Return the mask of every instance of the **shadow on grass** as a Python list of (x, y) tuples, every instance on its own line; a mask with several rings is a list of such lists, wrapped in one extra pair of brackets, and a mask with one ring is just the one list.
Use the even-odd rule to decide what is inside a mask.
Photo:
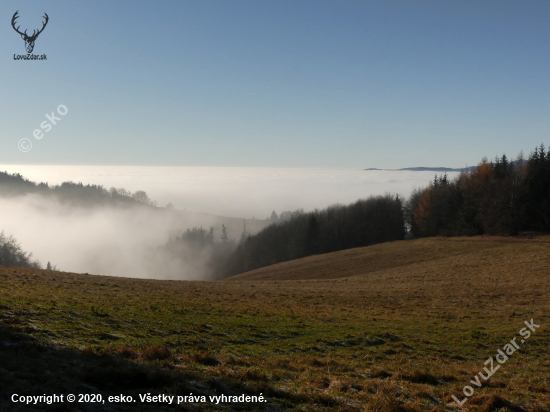
[[(254, 388), (221, 380), (202, 377), (195, 373), (187, 372), (165, 362), (139, 363), (125, 358), (124, 353), (104, 355), (87, 350), (64, 349), (38, 343), (32, 336), (5, 325), (0, 325), (0, 411), (55, 411), (59, 412), (82, 411), (161, 411), (182, 410), (196, 411), (251, 410), (273, 411), (284, 410), (292, 404), (305, 402), (296, 396), (271, 389), (267, 386)], [(208, 396), (215, 395), (238, 396), (243, 394), (259, 396), (258, 389), (262, 389), (268, 403), (254, 404), (238, 403), (214, 405), (210, 401)], [(49, 405), (44, 402), (34, 405), (12, 402), (13, 394), (29, 396), (52, 395), (64, 395), (64, 402)], [(162, 394), (175, 396), (174, 404), (158, 403), (141, 403), (139, 394), (157, 395)], [(193, 396), (206, 396), (206, 402), (177, 404), (177, 396), (189, 396), (192, 392)], [(106, 403), (78, 402), (78, 394), (100, 394)], [(108, 403), (108, 396), (131, 396), (134, 402)], [(69, 404), (66, 400), (67, 394), (76, 394), (77, 402)]]

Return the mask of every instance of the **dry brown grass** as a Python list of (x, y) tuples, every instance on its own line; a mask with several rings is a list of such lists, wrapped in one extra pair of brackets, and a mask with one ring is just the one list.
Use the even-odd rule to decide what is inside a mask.
[(510, 412), (524, 412), (524, 409), (506, 400), (499, 396), (495, 395), (481, 395), (473, 397), (469, 402), (469, 404), (475, 406), (477, 411), (482, 412), (491, 412), (499, 410), (504, 409)]
[(199, 363), (200, 364), (208, 366), (215, 366), (221, 363), (220, 362), (220, 361), (207, 351), (205, 351), (205, 352), (193, 355), (193, 359), (194, 361)]
[[(429, 238), (410, 241), (398, 241), (360, 248), (350, 249), (338, 252), (308, 257), (278, 264), (237, 275), (227, 279), (228, 281), (257, 280), (291, 280), (336, 279), (367, 275), (372, 273), (410, 266), (417, 267), (440, 261), (446, 270), (448, 259), (459, 261), (483, 258), (482, 265), (491, 266), (496, 263), (501, 263), (499, 257), (505, 255), (508, 250), (513, 249), (513, 255), (525, 253), (539, 251), (536, 246), (550, 246), (550, 238), (541, 236), (536, 238), (526, 237), (508, 237), (479, 236), (466, 238)], [(476, 267), (470, 263), (466, 268)]]
[[(392, 243), (287, 262), (245, 274), (223, 282), (186, 282), (127, 279), (0, 267), (0, 324), (53, 345), (64, 344), (98, 353), (103, 352), (200, 375), (205, 379), (248, 386), (253, 393), (262, 392), (287, 409), (409, 412), (447, 410), (475, 374), (483, 369), (484, 361), (518, 333), (524, 321), (533, 318), (542, 326), (521, 353), (516, 354), (463, 406), (471, 410), (488, 411), (521, 407), (530, 412), (550, 411), (550, 334), (550, 236), (530, 238), (483, 237), (426, 239)], [(99, 367), (89, 374), (98, 382), (110, 376)], [(0, 385), (6, 379), (0, 365)]]
[(156, 345), (150, 345), (146, 347), (140, 352), (139, 357), (142, 360), (148, 361), (163, 360), (170, 358), (172, 355), (172, 351), (165, 345), (154, 344)]

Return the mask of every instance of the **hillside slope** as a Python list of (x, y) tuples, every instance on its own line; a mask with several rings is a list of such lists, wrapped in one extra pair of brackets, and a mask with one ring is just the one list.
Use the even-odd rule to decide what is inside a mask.
[[(477, 237), (441, 238), (428, 238), (409, 241), (393, 242), (313, 256), (273, 265), (244, 273), (225, 279), (229, 281), (256, 280), (293, 280), (346, 278), (365, 275), (384, 270), (401, 268), (414, 265), (416, 271), (426, 267), (440, 266), (441, 270), (447, 271), (450, 257), (457, 266), (461, 264), (479, 269), (483, 267), (495, 269), (499, 266), (508, 271), (513, 267), (520, 271), (525, 262), (520, 259), (527, 253), (550, 247), (550, 236), (533, 238), (523, 237), (507, 237), (479, 236)], [(503, 256), (515, 256), (515, 261), (503, 264)], [(548, 248), (544, 251), (548, 255)]]
[[(132, 405), (105, 403), (105, 411), (170, 411), (172, 406), (139, 402), (139, 394), (205, 395), (242, 394), (267, 396), (268, 404), (238, 404), (188, 403), (180, 406), (190, 411), (221, 410), (271, 410), (427, 412), (458, 410), (452, 396), (463, 398), (463, 389), (502, 347), (514, 337), (522, 346), (492, 378), (479, 387), (461, 410), (488, 412), (499, 410), (537, 412), (550, 411), (550, 384), (547, 377), (550, 364), (550, 236), (531, 238), (472, 238), (426, 239), (388, 244), (313, 257), (266, 268), (272, 276), (334, 276), (347, 276), (339, 279), (263, 280), (208, 282), (167, 281), (109, 277), (0, 266), (0, 411), (27, 411), (23, 405), (11, 403), (11, 394), (94, 393), (107, 396), (124, 394), (138, 400)], [(531, 319), (540, 326), (525, 343), (517, 333)], [(66, 405), (37, 405), (35, 411), (74, 410)], [(96, 410), (94, 404), (81, 404), (82, 410)], [(258, 271), (241, 277), (258, 276)]]

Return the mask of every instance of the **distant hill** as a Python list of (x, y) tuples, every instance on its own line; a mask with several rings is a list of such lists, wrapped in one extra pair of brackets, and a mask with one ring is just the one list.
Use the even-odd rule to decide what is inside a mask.
[(547, 273), (549, 259), (546, 251), (550, 243), (550, 236), (539, 236), (534, 238), (518, 237), (499, 237), (478, 236), (472, 237), (440, 238), (426, 238), (408, 241), (399, 241), (311, 256), (281, 263), (258, 269), (227, 278), (225, 281), (259, 281), (322, 280), (350, 278), (361, 279), (370, 279), (371, 275), (375, 274), (386, 282), (392, 277), (387, 274), (397, 275), (404, 282), (429, 272), (453, 275), (457, 273), (472, 275), (476, 273), (482, 278), (488, 274), (513, 277), (512, 273), (516, 272), (526, 276), (530, 271), (525, 269), (530, 265), (529, 256), (537, 256), (535, 264)]
[[(459, 168), (437, 167), (412, 167), (396, 169), (387, 169), (371, 168), (363, 169), (366, 171), (429, 171), (442, 173), (449, 172), (458, 172), (467, 171), (467, 172), (475, 170), (478, 166), (471, 166), (469, 167)], [(510, 162), (511, 165), (518, 165), (520, 161), (523, 166), (527, 161), (523, 159), (521, 160), (515, 160)], [(494, 166), (495, 166), (495, 162), (489, 162)]]
[(223, 276), (228, 277), (252, 270), (269, 266), (277, 262), (283, 262), (314, 255), (386, 242), (401, 240), (406, 235), (402, 200), (397, 196), (387, 194), (383, 196), (372, 196), (347, 205), (334, 205), (322, 210), (317, 210), (308, 213), (300, 212), (293, 213), (290, 219), (267, 227), (256, 235), (249, 236), (226, 261)]
[(446, 172), (453, 172), (470, 171), (476, 168), (478, 166), (470, 166), (472, 167), (459, 168), (437, 167), (415, 167), (396, 169), (388, 169), (368, 168), (363, 170), (370, 171), (377, 171), (375, 170), (383, 171), (423, 171)]
[(29, 180), (17, 173), (10, 174), (6, 172), (0, 172), (0, 197), (5, 198), (10, 198), (32, 194), (49, 197), (56, 199), (60, 202), (82, 207), (109, 206), (138, 206), (156, 207), (156, 202), (150, 199), (144, 191), (138, 191), (132, 193), (122, 188), (118, 189), (112, 188), (108, 190), (100, 185), (85, 185), (68, 181), (58, 185), (50, 186), (45, 182), (36, 183)]
[(114, 188), (107, 189), (103, 186), (69, 182), (51, 186), (45, 182), (37, 183), (29, 180), (17, 173), (10, 174), (6, 172), (0, 172), (0, 198), (11, 199), (32, 194), (42, 196), (56, 200), (63, 204), (68, 204), (74, 207), (83, 207), (87, 208), (100, 207), (120, 207), (124, 208), (139, 207), (148, 208), (159, 215), (164, 214), (169, 218), (173, 219), (175, 227), (187, 228), (204, 226), (205, 228), (214, 227), (217, 238), (221, 235), (221, 226), (224, 225), (231, 239), (239, 239), (245, 227), (247, 232), (253, 235), (273, 222), (269, 220), (236, 218), (170, 208), (158, 207), (157, 202), (149, 198), (146, 192), (140, 190), (133, 193), (122, 188)]

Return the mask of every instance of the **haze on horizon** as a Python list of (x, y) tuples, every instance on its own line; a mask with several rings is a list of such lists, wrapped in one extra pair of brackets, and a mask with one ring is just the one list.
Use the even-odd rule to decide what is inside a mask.
[[(177, 209), (238, 218), (267, 219), (273, 211), (278, 213), (300, 209), (308, 211), (336, 204), (346, 204), (371, 195), (394, 193), (406, 198), (414, 188), (425, 187), (433, 178), (436, 172), (382, 171), (366, 171), (359, 169), (313, 168), (227, 168), (181, 167), (113, 166), (6, 165), (0, 164), (0, 171), (18, 173), (35, 182), (46, 182), (51, 185), (58, 185), (66, 181), (78, 183), (101, 185), (108, 189), (112, 187), (124, 188), (132, 192), (143, 190), (162, 207), (171, 202)], [(448, 176), (455, 176), (457, 172), (448, 172)]]
[[(130, 277), (197, 280), (206, 278), (203, 274), (207, 256), (177, 259), (161, 250), (171, 236), (176, 236), (193, 227), (213, 228), (215, 241), (220, 241), (222, 223), (226, 226), (230, 238), (238, 242), (245, 227), (243, 218), (247, 218), (246, 230), (253, 235), (271, 222), (264, 220), (274, 211), (278, 214), (299, 209), (307, 212), (336, 204), (349, 204), (361, 198), (388, 193), (398, 193), (405, 199), (414, 187), (425, 186), (433, 176), (432, 172), (367, 171), (350, 169), (228, 168), (137, 167), (125, 166), (50, 166), (0, 165), (0, 170), (21, 174), (31, 180), (56, 185), (69, 181), (103, 185), (107, 189), (112, 187), (123, 188), (130, 191), (145, 190), (152, 200), (157, 201), (161, 210), (129, 209), (102, 207), (77, 207), (37, 195), (13, 197), (0, 197), (0, 229), (17, 238), (25, 249), (31, 252), (44, 265), (49, 261), (63, 271)], [(162, 210), (168, 202), (178, 209), (170, 213)]]

